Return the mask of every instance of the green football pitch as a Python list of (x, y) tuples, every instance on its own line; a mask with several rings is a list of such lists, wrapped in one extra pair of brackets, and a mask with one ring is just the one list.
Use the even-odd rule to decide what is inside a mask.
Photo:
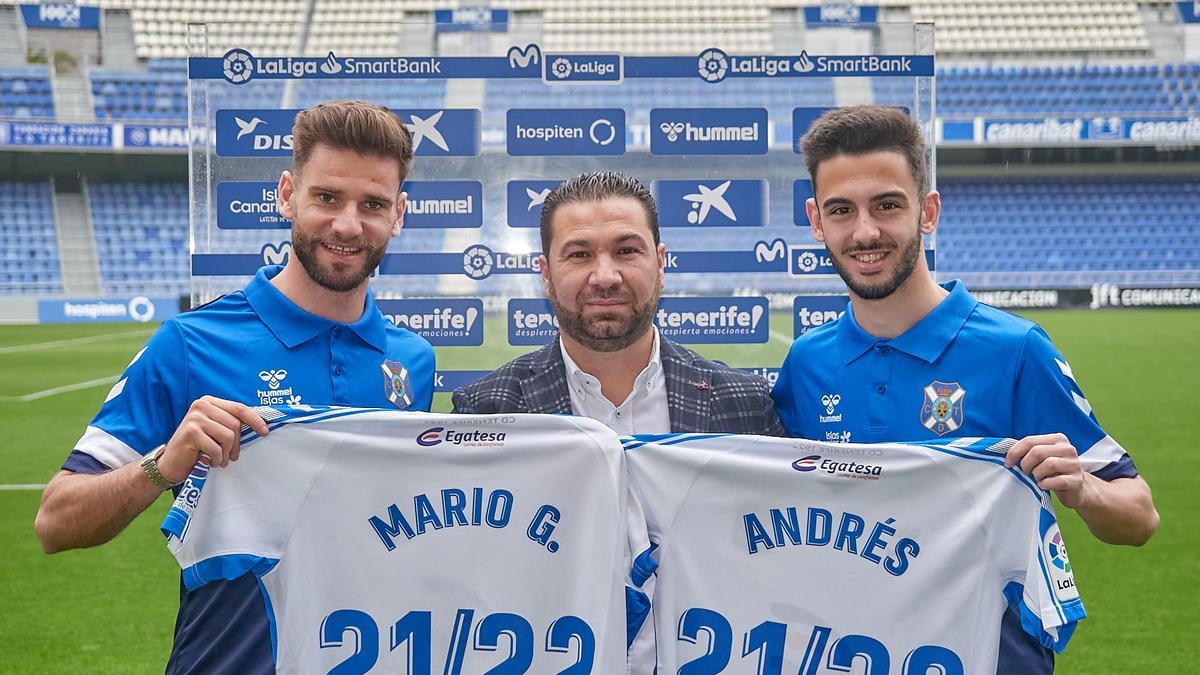
[[(40, 493), (99, 406), (114, 379), (149, 335), (149, 329), (116, 324), (87, 326), (0, 326), (0, 423), (8, 430), (0, 440), (0, 629), (0, 673), (162, 673), (177, 607), (178, 571), (156, 528), (169, 505), (164, 497), (116, 540), (98, 548), (46, 556), (41, 552), (32, 528)], [(1193, 389), (1200, 380), (1200, 311), (1038, 312), (1029, 316), (1044, 325), (1066, 356), (1105, 428), (1129, 450), (1152, 487), (1163, 525), (1144, 548), (1106, 546), (1093, 539), (1076, 516), (1059, 509), (1087, 614), (1059, 663), (1058, 673), (1193, 673), (1197, 654), (1195, 631), (1200, 530), (1193, 515), (1200, 511), (1200, 453), (1190, 446), (1200, 438), (1200, 409)], [(487, 332), (501, 336), (482, 347), (439, 348), (438, 363), (443, 369), (488, 369), (526, 350), (505, 345), (502, 327), (493, 318)], [(764, 346), (705, 346), (699, 351), (735, 366), (779, 365), (787, 348), (786, 341), (777, 336)], [(449, 410), (449, 395), (438, 394), (434, 410)], [(917, 606), (911, 621), (938, 609)], [(785, 314), (772, 317), (774, 326), (790, 325)]]

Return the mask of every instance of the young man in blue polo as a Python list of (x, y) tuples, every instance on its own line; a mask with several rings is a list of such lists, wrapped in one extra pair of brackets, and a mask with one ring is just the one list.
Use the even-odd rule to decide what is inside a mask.
[[(862, 106), (831, 110), (815, 122), (801, 143), (815, 195), (805, 204), (811, 227), (849, 289), (850, 305), (841, 319), (805, 333), (790, 349), (772, 393), (782, 421), (792, 435), (817, 440), (837, 439), (859, 442), (911, 441), (950, 436), (1010, 437), (1021, 440), (1007, 454), (1006, 463), (1031, 474), (1066, 507), (1076, 510), (1096, 537), (1108, 543), (1141, 545), (1151, 537), (1160, 522), (1148, 487), (1123, 447), (1100, 427), (1067, 362), (1038, 325), (978, 302), (957, 280), (938, 286), (924, 262), (922, 236), (934, 233), (940, 213), (940, 195), (928, 187), (927, 150), (917, 124), (898, 108)], [(1053, 654), (1020, 629), (1020, 617), (1010, 607), (1002, 630), (998, 673), (1052, 673)]]
[[(237, 460), (242, 424), (265, 436), (268, 426), (251, 410), (252, 406), (314, 404), (429, 410), (433, 391), (434, 354), (426, 340), (385, 320), (368, 288), (368, 277), (378, 266), (392, 237), (400, 234), (406, 199), (400, 188), (412, 164), (412, 142), (402, 122), (386, 108), (356, 101), (337, 101), (302, 110), (295, 121), (293, 167), (282, 174), (278, 190), (280, 213), (292, 221), (292, 253), (285, 267), (264, 267), (244, 289), (165, 322), (127, 368), (45, 492), (34, 527), (46, 552), (101, 545), (116, 535), (167, 490), (182, 483), (201, 458), (217, 469)], [(181, 593), (169, 673), (274, 673), (272, 635), (257, 577), (248, 574)]]

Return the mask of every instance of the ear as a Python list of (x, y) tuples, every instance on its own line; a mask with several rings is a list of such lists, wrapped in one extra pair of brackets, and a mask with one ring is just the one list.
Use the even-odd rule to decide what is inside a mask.
[(290, 220), (295, 220), (295, 178), (291, 172), (285, 170), (281, 174), (277, 188), (277, 193), (276, 198), (278, 211), (281, 216)]
[(930, 235), (936, 230), (939, 223), (941, 206), (940, 195), (937, 191), (931, 191), (926, 194), (922, 204), (922, 214), (920, 230), (923, 235)]
[(538, 256), (538, 265), (539, 271), (543, 284), (543, 292), (546, 297), (550, 297), (550, 288), (549, 263), (545, 254), (543, 254)]
[(820, 213), (816, 203), (815, 198), (808, 198), (805, 203), (806, 214), (808, 218), (813, 236), (816, 241), (824, 243), (825, 237), (820, 217)]
[(407, 192), (400, 192), (396, 204), (396, 219), (391, 232), (391, 237), (395, 237), (399, 235), (404, 223), (404, 217), (406, 212), (407, 196)]
[(657, 247), (657, 256), (658, 272), (660, 288), (665, 284), (665, 266), (666, 256), (665, 258), (666, 251), (665, 244), (659, 243)]

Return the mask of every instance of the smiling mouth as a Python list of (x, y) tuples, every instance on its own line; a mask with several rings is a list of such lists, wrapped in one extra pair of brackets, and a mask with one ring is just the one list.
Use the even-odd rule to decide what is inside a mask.
[(855, 259), (863, 263), (870, 264), (877, 262), (885, 257), (890, 251), (873, 251), (871, 252), (864, 252), (853, 254), (852, 255)]
[(351, 256), (360, 252), (362, 248), (342, 246), (326, 243), (322, 243), (322, 246), (328, 250), (338, 255), (345, 256)]

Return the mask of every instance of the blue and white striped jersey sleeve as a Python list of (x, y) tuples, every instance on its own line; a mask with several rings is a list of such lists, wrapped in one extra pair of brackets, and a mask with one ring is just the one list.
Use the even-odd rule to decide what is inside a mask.
[(100, 473), (139, 460), (142, 456), (168, 441), (187, 409), (188, 361), (182, 337), (175, 322), (169, 321), (163, 324), (131, 361), (107, 395), (102, 406), (64, 463), (62, 469), (82, 473)]
[(1104, 480), (1138, 476), (1138, 470), (1124, 448), (1101, 427), (1069, 364), (1041, 328), (1035, 327), (1027, 334), (1021, 361), (1013, 389), (1013, 436), (1019, 438), (1026, 436), (1062, 432), (1076, 448), (1084, 469)]

